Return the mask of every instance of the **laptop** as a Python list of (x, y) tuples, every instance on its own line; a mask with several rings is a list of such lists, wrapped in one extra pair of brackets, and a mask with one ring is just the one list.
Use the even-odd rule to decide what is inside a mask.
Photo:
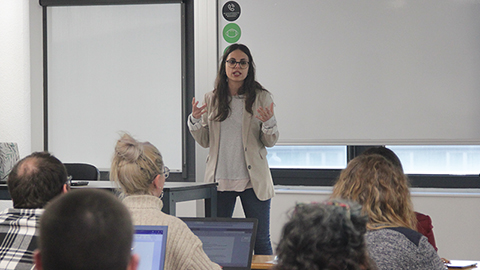
[(187, 225), (195, 235), (199, 237), (203, 244), (203, 248), (208, 257), (214, 262), (222, 266), (224, 270), (244, 270), (251, 269), (252, 256), (256, 237), (257, 223), (257, 219), (249, 218), (181, 218)]
[(166, 226), (144, 226), (136, 225), (132, 250), (132, 254), (139, 254), (140, 260), (138, 270), (162, 270), (164, 269), (168, 227)]

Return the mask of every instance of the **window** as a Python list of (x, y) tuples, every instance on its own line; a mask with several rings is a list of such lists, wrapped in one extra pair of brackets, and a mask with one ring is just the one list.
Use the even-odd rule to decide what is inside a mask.
[[(479, 174), (480, 170), (480, 146), (474, 145), (438, 145), (428, 146), (415, 145), (411, 146), (387, 146), (399, 156), (405, 172), (409, 177), (413, 187), (460, 188), (480, 188)], [(332, 186), (342, 169), (346, 167), (348, 161), (361, 153), (371, 146), (324, 146), (302, 145), (279, 145), (268, 149), (268, 158), (275, 184), (284, 185)]]
[(464, 175), (473, 174), (478, 175), (480, 172), (480, 146), (460, 145), (455, 146), (453, 145), (438, 145), (434, 146), (386, 146), (397, 154), (402, 163), (405, 173), (410, 174), (443, 174)]
[(299, 168), (306, 169), (304, 168), (313, 169), (342, 169), (346, 167), (347, 161), (347, 155), (346, 146), (294, 146), (281, 145), (268, 149), (267, 158), (271, 168)]

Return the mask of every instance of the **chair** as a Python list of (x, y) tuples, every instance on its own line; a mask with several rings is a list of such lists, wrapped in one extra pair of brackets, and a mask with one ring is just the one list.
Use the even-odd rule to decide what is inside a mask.
[(100, 173), (98, 169), (93, 165), (85, 163), (64, 163), (65, 166), (67, 170), (68, 175), (72, 176), (72, 180), (85, 180), (96, 181), (100, 180)]
[(19, 154), (18, 147), (17, 143), (9, 142), (0, 142), (0, 181), (6, 181), (10, 172), (19, 159)]

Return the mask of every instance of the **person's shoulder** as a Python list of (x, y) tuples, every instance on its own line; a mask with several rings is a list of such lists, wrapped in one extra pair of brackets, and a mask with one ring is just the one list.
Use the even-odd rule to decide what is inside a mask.
[(416, 217), (419, 222), (426, 221), (432, 222), (431, 221), (431, 220), (430, 216), (427, 215), (422, 213), (416, 212), (415, 213)]
[(263, 88), (256, 88), (255, 91), (257, 95), (266, 95), (270, 96), (271, 94), (267, 89)]
[(417, 212), (415, 212), (417, 220), (417, 231), (425, 235), (427, 235), (433, 228), (433, 226), (431, 218), (427, 215), (422, 214)]
[(214, 91), (216, 90), (212, 90), (208, 92), (206, 93), (205, 93), (204, 97), (207, 98), (211, 98), (209, 99), (213, 98), (214, 94)]
[(40, 216), (42, 213), (43, 215), (44, 209), (42, 208), (31, 208), (33, 209), (27, 208), (8, 208), (0, 212), (0, 216), (15, 216), (19, 217), (26, 216)]
[(177, 231), (186, 231), (191, 232), (191, 231), (185, 222), (179, 218), (171, 215), (166, 214), (165, 217), (165, 219), (168, 224), (165, 224)]
[(391, 228), (387, 228), (385, 229), (386, 231), (384, 232), (402, 235), (407, 239), (418, 247), (420, 245), (420, 241), (422, 238), (422, 237), (426, 239), (422, 234), (416, 231), (409, 228), (403, 227), (395, 227)]
[(262, 102), (266, 101), (271, 102), (273, 102), (273, 98), (271, 93), (267, 90), (263, 89), (258, 89), (257, 87), (256, 92), (256, 99)]

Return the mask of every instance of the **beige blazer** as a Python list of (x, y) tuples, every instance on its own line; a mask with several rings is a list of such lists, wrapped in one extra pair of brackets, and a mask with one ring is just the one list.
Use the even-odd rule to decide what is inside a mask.
[[(272, 178), (266, 157), (267, 153), (266, 147), (270, 147), (274, 146), (278, 139), (279, 133), (277, 129), (272, 135), (265, 134), (262, 130), (262, 122), (244, 109), (242, 125), (242, 137), (247, 168), (254, 191), (259, 200), (268, 200), (274, 196), (274, 190)], [(207, 111), (202, 117), (200, 130), (190, 131), (195, 140), (204, 148), (209, 148), (209, 153), (206, 163), (205, 182), (214, 182), (219, 149), (220, 127), (220, 122), (213, 120), (216, 114), (216, 109), (212, 107), (213, 95), (213, 91), (205, 94), (204, 101), (207, 105)], [(273, 101), (270, 92), (257, 90), (257, 96), (252, 108), (254, 114), (260, 106), (268, 108)]]

